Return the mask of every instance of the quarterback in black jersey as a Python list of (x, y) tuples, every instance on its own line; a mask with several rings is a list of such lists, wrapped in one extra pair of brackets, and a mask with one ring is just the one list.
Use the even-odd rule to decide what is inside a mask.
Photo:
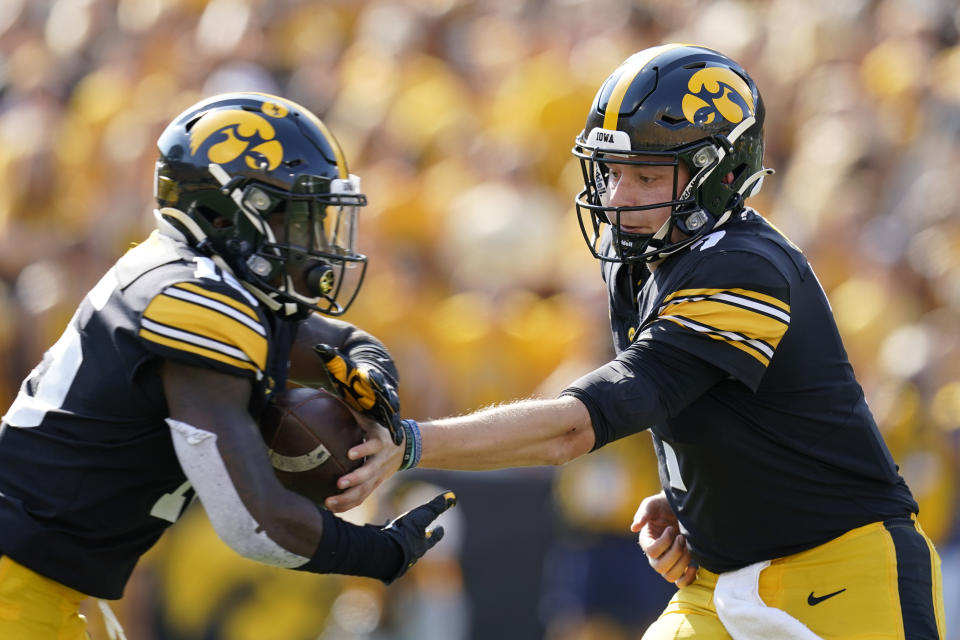
[[(635, 53), (614, 71), (599, 90), (572, 152), (580, 160), (585, 187), (575, 200), (581, 229), (606, 281), (616, 359), (571, 384), (556, 400), (528, 400), (421, 425), (423, 465), (445, 468), (480, 469), (533, 464), (560, 464), (623, 437), (650, 429), (656, 449), (663, 492), (644, 501), (633, 524), (652, 566), (680, 588), (644, 639), (707, 638), (882, 638), (939, 639), (945, 635), (939, 557), (916, 520), (918, 507), (882, 439), (846, 355), (826, 296), (803, 253), (746, 203), (771, 171), (762, 167), (764, 105), (754, 81), (737, 63), (719, 52), (697, 46), (669, 44)], [(362, 468), (345, 479), (366, 481)]]
[(123, 256), (85, 297), (65, 331), (25, 381), (0, 425), (0, 636), (6, 640), (84, 639), (86, 626), (77, 609), (84, 597), (119, 598), (138, 559), (180, 515), (196, 493), (220, 537), (240, 554), (274, 566), (394, 580), (439, 540), (443, 530), (426, 527), (456, 500), (449, 492), (382, 527), (352, 525), (280, 485), (272, 470), (255, 421), (271, 395), (291, 381), (310, 385), (328, 374), (356, 409), (369, 415), (367, 439), (390, 450), (401, 437), (396, 391), (397, 371), (384, 346), (372, 336), (334, 317), (345, 312), (359, 289), (367, 259), (354, 247), (357, 212), (366, 202), (335, 138), (315, 115), (289, 100), (264, 94), (238, 93), (214, 96), (187, 109), (161, 134), (156, 172), (157, 231)]

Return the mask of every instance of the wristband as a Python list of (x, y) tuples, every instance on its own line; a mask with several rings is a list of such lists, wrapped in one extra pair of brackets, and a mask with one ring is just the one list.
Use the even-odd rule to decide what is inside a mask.
[(422, 439), (418, 423), (414, 420), (410, 419), (406, 419), (401, 421), (405, 439), (403, 458), (399, 470), (408, 470), (417, 466), (420, 460), (422, 452)]

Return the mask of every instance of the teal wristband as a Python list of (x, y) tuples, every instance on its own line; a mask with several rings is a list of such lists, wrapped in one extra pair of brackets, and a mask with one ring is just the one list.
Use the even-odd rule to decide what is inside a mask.
[(410, 419), (406, 419), (401, 421), (401, 423), (405, 437), (403, 458), (399, 470), (407, 470), (416, 467), (420, 460), (422, 451), (422, 442), (421, 435), (418, 423), (414, 420)]

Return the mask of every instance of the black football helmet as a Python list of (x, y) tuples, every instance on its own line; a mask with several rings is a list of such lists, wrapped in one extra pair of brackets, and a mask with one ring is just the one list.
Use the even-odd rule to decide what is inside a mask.
[[(580, 159), (585, 188), (574, 199), (583, 236), (595, 257), (604, 261), (630, 262), (655, 260), (676, 252), (725, 223), (744, 207), (744, 200), (759, 191), (764, 176), (773, 172), (762, 167), (764, 106), (756, 84), (736, 62), (716, 51), (698, 46), (669, 44), (637, 52), (620, 65), (607, 79), (595, 97), (583, 131), (578, 136), (572, 153)], [(608, 169), (611, 164), (672, 166), (674, 170), (674, 199), (668, 202), (618, 207), (608, 206)], [(621, 211), (654, 209), (671, 206), (671, 218), (654, 234), (627, 233), (620, 228)], [(680, 162), (684, 163), (692, 176), (687, 186), (677, 185)], [(605, 232), (612, 235), (613, 254), (605, 253), (601, 245)], [(670, 241), (675, 227), (687, 236), (679, 242)]]
[(226, 267), (266, 306), (283, 317), (303, 317), (314, 310), (330, 315), (342, 315), (353, 301), (363, 281), (368, 259), (355, 249), (358, 209), (367, 204), (356, 176), (350, 174), (341, 147), (325, 125), (307, 109), (285, 98), (259, 93), (228, 93), (207, 98), (184, 111), (161, 133), (155, 174), (156, 216), (159, 230), (192, 244)]

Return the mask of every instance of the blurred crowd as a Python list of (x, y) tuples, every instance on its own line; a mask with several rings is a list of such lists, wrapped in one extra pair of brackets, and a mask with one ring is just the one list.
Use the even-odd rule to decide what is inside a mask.
[[(435, 417), (534, 394), (550, 395), (612, 355), (602, 281), (577, 226), (572, 197), (582, 186), (579, 166), (569, 152), (597, 88), (618, 63), (635, 51), (672, 40), (715, 47), (739, 61), (756, 79), (767, 106), (765, 163), (778, 171), (751, 204), (806, 250), (831, 301), (852, 362), (895, 458), (921, 505), (920, 520), (942, 553), (950, 640), (960, 639), (960, 211), (960, 10), (954, 0), (83, 0), (1, 0), (0, 10), (0, 404), (9, 405), (21, 380), (58, 336), (84, 294), (125, 249), (150, 232), (155, 139), (170, 119), (203, 96), (223, 91), (254, 90), (285, 95), (318, 113), (336, 134), (371, 203), (361, 215), (360, 249), (371, 257), (366, 284), (346, 319), (384, 339), (400, 367), (403, 414), (416, 418)], [(634, 508), (659, 486), (648, 436), (640, 434), (563, 467), (477, 474), (408, 471), (359, 509), (358, 519), (390, 517), (438, 484), (459, 489), (463, 503), (447, 516), (452, 535), (395, 586), (278, 571), (239, 559), (218, 542), (199, 510), (190, 512), (147, 558), (117, 609), (133, 640), (531, 638), (566, 640), (636, 638), (671, 592), (647, 566), (628, 529)]]

